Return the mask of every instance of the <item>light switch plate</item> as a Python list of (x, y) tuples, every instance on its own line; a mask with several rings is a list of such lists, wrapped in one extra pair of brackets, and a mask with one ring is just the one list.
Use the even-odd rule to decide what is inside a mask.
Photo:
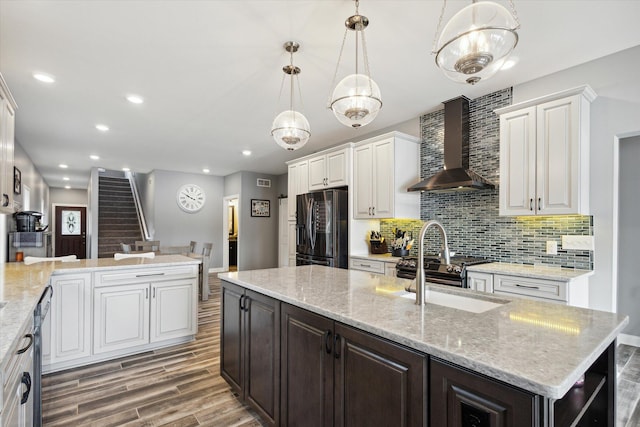
[(568, 249), (579, 250), (594, 250), (594, 240), (593, 236), (573, 235), (562, 235), (562, 248), (566, 250)]
[(557, 255), (557, 242), (555, 241), (546, 241), (546, 253), (550, 255)]

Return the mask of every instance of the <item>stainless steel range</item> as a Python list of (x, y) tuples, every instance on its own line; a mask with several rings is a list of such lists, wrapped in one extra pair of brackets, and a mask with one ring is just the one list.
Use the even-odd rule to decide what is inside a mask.
[[(466, 266), (491, 262), (491, 260), (477, 257), (457, 256), (450, 257), (450, 264), (444, 264), (440, 258), (436, 255), (424, 256), (425, 281), (432, 283), (467, 288)], [(403, 257), (396, 265), (396, 277), (415, 280), (418, 265), (418, 257)], [(406, 289), (415, 293), (415, 283)]]

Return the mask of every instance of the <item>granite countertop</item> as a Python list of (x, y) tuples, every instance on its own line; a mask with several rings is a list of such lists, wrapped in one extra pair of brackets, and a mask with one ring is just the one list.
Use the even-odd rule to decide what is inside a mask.
[(530, 265), (496, 262), (492, 263), (482, 264), (468, 266), (466, 269), (470, 272), (479, 272), (493, 274), (497, 274), (512, 275), (537, 279), (554, 280), (567, 282), (582, 277), (593, 275), (593, 270), (586, 270), (567, 268), (562, 268), (558, 266), (540, 265)]
[(37, 263), (28, 266), (23, 263), (12, 262), (0, 264), (0, 302), (6, 303), (0, 310), (0, 373), (8, 360), (7, 353), (22, 337), (18, 335), (27, 324), (32, 321), (34, 309), (51, 275), (87, 272), (92, 272), (100, 269), (143, 268), (162, 266), (182, 265), (186, 263), (199, 264), (200, 260), (178, 255), (160, 255), (152, 259), (144, 258), (130, 258), (116, 261), (112, 258), (89, 259), (70, 262), (53, 261)]
[(511, 299), (474, 291), (428, 284), (429, 289), (485, 300), (504, 303), (496, 308), (477, 314), (433, 304), (418, 307), (413, 300), (398, 296), (407, 284), (407, 280), (360, 271), (314, 266), (301, 266), (248, 271), (221, 273), (220, 278), (266, 295), (462, 366), (538, 394), (552, 398), (561, 398), (596, 359), (614, 340), (628, 322), (628, 317), (611, 313), (519, 298)]

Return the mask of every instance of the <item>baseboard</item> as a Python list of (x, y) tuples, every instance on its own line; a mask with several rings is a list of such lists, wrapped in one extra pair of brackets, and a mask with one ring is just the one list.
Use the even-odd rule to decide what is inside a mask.
[(624, 344), (633, 346), (638, 347), (640, 347), (640, 337), (638, 336), (631, 335), (625, 334), (620, 334), (618, 337), (618, 344)]
[(208, 272), (209, 274), (214, 273), (218, 273), (227, 271), (222, 267), (215, 267), (213, 268), (209, 268)]

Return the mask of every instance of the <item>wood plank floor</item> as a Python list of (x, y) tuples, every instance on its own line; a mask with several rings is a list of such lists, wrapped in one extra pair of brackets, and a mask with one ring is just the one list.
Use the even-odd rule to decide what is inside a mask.
[(220, 283), (215, 275), (210, 275), (211, 298), (205, 302), (200, 302), (199, 319), (199, 332), (195, 341), (181, 345), (80, 368), (47, 375), (43, 379), (43, 418), (45, 426), (166, 426), (263, 426), (256, 414), (239, 402), (226, 383), (219, 375)]
[[(43, 417), (45, 426), (186, 426), (263, 426), (255, 413), (239, 402), (219, 373), (220, 282), (216, 275), (210, 275), (211, 296), (207, 302), (200, 302), (199, 317), (199, 331), (196, 340), (190, 343), (45, 376), (43, 380)], [(620, 345), (618, 349), (618, 384), (617, 427), (640, 427), (640, 348)]]

